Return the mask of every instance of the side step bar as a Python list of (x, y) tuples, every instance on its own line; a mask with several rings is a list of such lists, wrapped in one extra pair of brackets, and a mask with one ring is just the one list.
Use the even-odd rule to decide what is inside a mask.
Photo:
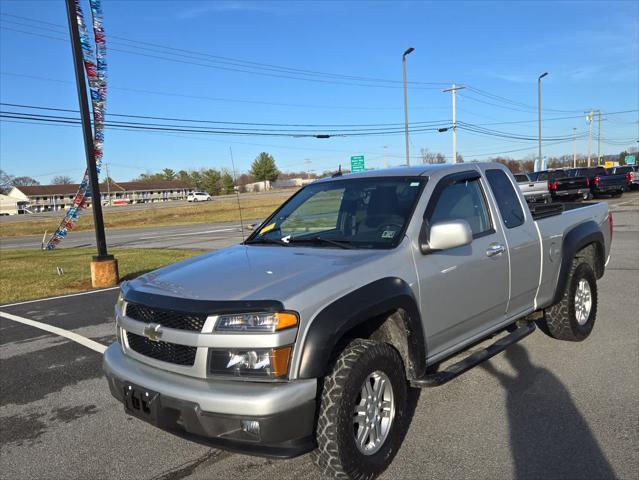
[(501, 338), (486, 348), (470, 355), (459, 362), (452, 365), (446, 369), (432, 374), (429, 374), (419, 379), (411, 381), (411, 386), (419, 388), (436, 387), (446, 383), (472, 368), (496, 355), (504, 350), (511, 345), (520, 341), (535, 331), (536, 327), (534, 322), (529, 322), (519, 327), (509, 334)]

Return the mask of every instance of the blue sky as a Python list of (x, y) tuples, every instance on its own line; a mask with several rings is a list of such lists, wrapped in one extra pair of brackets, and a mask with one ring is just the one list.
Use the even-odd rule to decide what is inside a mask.
[[(457, 120), (524, 136), (536, 137), (536, 83), (539, 73), (550, 72), (543, 81), (544, 137), (569, 137), (575, 127), (580, 135), (588, 131), (584, 111), (593, 107), (607, 113), (639, 109), (639, 2), (369, 2), (103, 1), (108, 54), (108, 113), (244, 122), (307, 124), (400, 124), (404, 122), (401, 83), (372, 87), (352, 81), (317, 82), (225, 70), (208, 62), (209, 67), (139, 55), (155, 55), (137, 40), (201, 53), (293, 68), (401, 81), (401, 54), (408, 46), (416, 49), (408, 58), (408, 80), (437, 85), (413, 85), (409, 90), (409, 122), (440, 121), (442, 126), (451, 123), (451, 97), (440, 90), (454, 81), (531, 107), (520, 106), (467, 90), (458, 94)], [(246, 171), (259, 151), (271, 152), (281, 170), (323, 170), (349, 164), (350, 155), (365, 154), (367, 167), (401, 164), (404, 156), (404, 134), (361, 137), (318, 139), (179, 134), (106, 130), (105, 159), (115, 180), (127, 180), (143, 172), (171, 168), (230, 167), (229, 149), (231, 145), (239, 171)], [(77, 108), (64, 1), (0, 1), (0, 98), (2, 102), (61, 108)], [(30, 175), (45, 183), (58, 173), (80, 179), (85, 164), (80, 128), (0, 122), (0, 168), (14, 175)], [(521, 159), (536, 152), (537, 142), (490, 136), (458, 130), (458, 150), (467, 160), (487, 158), (497, 151)], [(602, 152), (613, 153), (638, 144), (638, 113), (602, 116)], [(410, 136), (414, 163), (422, 147), (451, 156), (451, 133), (416, 132)], [(572, 154), (572, 141), (544, 146), (546, 155)], [(587, 139), (578, 139), (577, 151), (587, 153)], [(16, 111), (14, 107), (2, 106), (3, 111)]]

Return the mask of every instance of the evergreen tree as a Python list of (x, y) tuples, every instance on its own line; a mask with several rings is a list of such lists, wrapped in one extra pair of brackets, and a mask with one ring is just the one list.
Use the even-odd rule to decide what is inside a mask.
[(278, 177), (280, 173), (276, 166), (273, 156), (265, 152), (261, 152), (252, 163), (250, 172), (256, 181), (275, 181)]

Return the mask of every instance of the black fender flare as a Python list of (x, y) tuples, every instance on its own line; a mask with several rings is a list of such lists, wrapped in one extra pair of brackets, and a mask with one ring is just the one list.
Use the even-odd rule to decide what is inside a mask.
[(418, 304), (411, 288), (404, 280), (396, 277), (386, 277), (363, 286), (343, 296), (324, 308), (312, 321), (305, 336), (301, 350), (301, 357), (298, 378), (319, 378), (326, 375), (330, 366), (331, 356), (339, 342), (353, 329), (372, 319), (402, 309), (406, 329), (410, 358), (411, 376), (419, 377), (425, 372), (426, 366), (425, 339)]
[(589, 244), (595, 244), (598, 255), (601, 260), (601, 265), (595, 268), (595, 273), (597, 278), (603, 277), (604, 265), (603, 267), (605, 253), (604, 244), (604, 238), (599, 226), (595, 221), (588, 221), (575, 227), (568, 232), (563, 239), (561, 263), (554, 297), (552, 303), (553, 305), (560, 302), (564, 294), (567, 287), (568, 278), (573, 260), (578, 252)]

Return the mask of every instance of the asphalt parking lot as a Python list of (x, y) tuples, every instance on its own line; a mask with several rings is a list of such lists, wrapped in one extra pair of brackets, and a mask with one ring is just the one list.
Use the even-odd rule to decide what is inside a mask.
[[(594, 332), (583, 344), (554, 341), (538, 331), (492, 360), (444, 386), (421, 391), (408, 436), (393, 463), (382, 479), (574, 479), (639, 478), (639, 193), (613, 200), (615, 231), (610, 262), (599, 286), (599, 310)], [(283, 462), (229, 453), (184, 441), (125, 415), (122, 406), (112, 398), (102, 374), (100, 347), (114, 341), (113, 311), (117, 290), (112, 290), (0, 307), (0, 477), (10, 479), (58, 478), (73, 479), (102, 478), (141, 479), (321, 479), (307, 455)], [(34, 320), (69, 331), (97, 342), (97, 350), (16, 320)]]

